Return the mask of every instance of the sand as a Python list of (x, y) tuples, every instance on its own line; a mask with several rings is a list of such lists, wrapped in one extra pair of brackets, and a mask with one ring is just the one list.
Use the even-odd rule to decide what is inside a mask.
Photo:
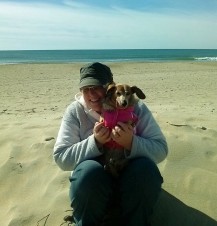
[[(62, 172), (53, 161), (52, 152), (62, 116), (67, 105), (73, 100), (78, 88), (79, 70), (82, 64), (33, 64), (11, 65), (0, 65), (0, 148), (1, 152), (0, 163), (0, 226), (59, 226), (63, 221), (63, 217), (71, 212), (64, 212), (71, 209), (68, 196), (69, 183), (68, 179), (70, 172)], [(114, 74), (115, 82), (123, 82), (140, 87), (145, 93), (147, 97), (145, 102), (159, 123), (167, 139), (169, 147), (169, 153), (167, 159), (158, 165), (164, 178), (163, 191), (157, 204), (152, 220), (153, 226), (217, 226), (217, 102), (216, 98), (217, 82), (217, 62), (182, 62), (168, 63), (108, 63)]]

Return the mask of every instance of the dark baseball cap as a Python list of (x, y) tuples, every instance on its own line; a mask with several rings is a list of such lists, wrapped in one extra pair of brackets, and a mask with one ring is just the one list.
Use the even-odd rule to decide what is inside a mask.
[(113, 82), (113, 75), (109, 67), (103, 64), (98, 62), (94, 62), (83, 66), (80, 70), (80, 79), (79, 88), (81, 88), (87, 86), (104, 86), (109, 84)]

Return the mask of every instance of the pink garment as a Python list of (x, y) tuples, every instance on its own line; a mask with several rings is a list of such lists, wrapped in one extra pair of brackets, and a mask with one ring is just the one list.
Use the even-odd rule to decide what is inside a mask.
[[(138, 117), (134, 114), (134, 109), (133, 107), (129, 107), (125, 109), (121, 109), (109, 110), (103, 112), (104, 124), (104, 125), (112, 130), (117, 124), (119, 122), (125, 122), (132, 121), (133, 125), (134, 124), (138, 121)], [(113, 140), (111, 140), (105, 144), (106, 146), (111, 148), (122, 147), (122, 146), (118, 144)]]

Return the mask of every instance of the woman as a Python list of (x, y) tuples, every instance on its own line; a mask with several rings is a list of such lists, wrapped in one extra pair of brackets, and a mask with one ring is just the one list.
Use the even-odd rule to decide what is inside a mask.
[[(109, 211), (111, 197), (118, 197), (118, 203), (121, 209), (120, 216), (120, 225), (129, 226), (144, 226), (149, 225), (148, 221), (161, 190), (162, 178), (156, 164), (164, 160), (167, 155), (167, 144), (165, 138), (151, 113), (142, 101), (138, 101), (134, 110), (139, 120), (136, 126), (136, 136), (133, 128), (127, 124), (119, 122), (111, 132), (98, 121), (102, 110), (102, 103), (105, 96), (107, 85), (113, 82), (113, 76), (109, 67), (103, 64), (97, 62), (88, 64), (81, 68), (80, 73), (80, 95), (76, 95), (76, 100), (72, 103), (68, 107), (63, 118), (54, 149), (54, 158), (59, 167), (63, 170), (72, 171), (70, 179), (71, 184), (70, 193), (71, 205), (76, 226), (99, 226)], [(129, 162), (120, 175), (118, 179), (114, 178), (105, 170), (98, 160), (103, 153), (103, 145), (111, 139), (112, 139), (125, 148), (125, 155)]]

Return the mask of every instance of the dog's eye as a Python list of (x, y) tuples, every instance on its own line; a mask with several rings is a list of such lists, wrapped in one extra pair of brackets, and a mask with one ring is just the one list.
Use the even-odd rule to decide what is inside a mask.
[(121, 93), (120, 92), (116, 92), (117, 97), (118, 96), (121, 96)]
[(124, 93), (128, 96), (131, 94), (129, 93), (131, 92), (127, 91)]

